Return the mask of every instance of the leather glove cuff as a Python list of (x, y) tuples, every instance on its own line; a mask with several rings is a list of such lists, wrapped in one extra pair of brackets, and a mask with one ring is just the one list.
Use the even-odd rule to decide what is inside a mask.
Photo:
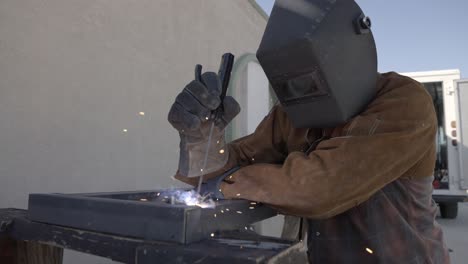
[(210, 142), (208, 138), (195, 142), (191, 142), (190, 138), (181, 134), (179, 165), (179, 172), (183, 175), (189, 177), (195, 177), (211, 173), (222, 169), (227, 163), (229, 156), (228, 149), (225, 143), (224, 135), (224, 131), (213, 132), (212, 137)]

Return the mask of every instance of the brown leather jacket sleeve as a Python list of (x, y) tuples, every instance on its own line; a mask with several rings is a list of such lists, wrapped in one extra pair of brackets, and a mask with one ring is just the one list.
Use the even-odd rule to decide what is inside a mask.
[(234, 141), (228, 145), (230, 156), (230, 163), (236, 163), (241, 166), (245, 166), (257, 163), (283, 163), (287, 156), (287, 139), (290, 128), (290, 123), (285, 114), (279, 106), (275, 106), (258, 126), (253, 134), (247, 136)]
[[(279, 209), (282, 213), (316, 219), (330, 218), (362, 203), (384, 186), (400, 177), (427, 177), (432, 175), (436, 126), (436, 119), (431, 97), (420, 84), (403, 77), (390, 74), (382, 77), (379, 83), (379, 91), (376, 97), (366, 110), (343, 127), (335, 129), (333, 137), (320, 143), (316, 150), (307, 155), (303, 152), (290, 152), (283, 164), (270, 164), (280, 161), (283, 151), (287, 149), (288, 134), (295, 134), (296, 130), (287, 124), (286, 117), (278, 115), (281, 111), (275, 110), (261, 125), (254, 135), (239, 140), (232, 146), (239, 161), (246, 162), (250, 156), (243, 154), (255, 152), (259, 159), (255, 158), (255, 164), (245, 166), (232, 176), (231, 182), (222, 184), (222, 191), (227, 198), (241, 198), (265, 203)], [(285, 125), (289, 131), (281, 130), (281, 124)]]

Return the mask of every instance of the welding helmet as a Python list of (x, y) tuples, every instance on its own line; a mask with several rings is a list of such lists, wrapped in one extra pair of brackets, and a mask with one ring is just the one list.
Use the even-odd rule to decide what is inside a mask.
[(370, 30), (371, 22), (369, 18), (365, 16), (355, 1), (351, 0), (276, 0), (260, 45), (257, 53), (257, 57), (275, 93), (293, 125), (298, 128), (319, 128), (334, 127), (345, 123), (354, 116), (360, 113), (375, 95), (378, 74), (376, 48), (373, 36)]

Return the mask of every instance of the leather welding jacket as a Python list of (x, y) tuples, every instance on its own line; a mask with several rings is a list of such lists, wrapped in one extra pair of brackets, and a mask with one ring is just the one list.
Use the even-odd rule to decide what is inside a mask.
[(432, 99), (422, 85), (411, 79), (394, 73), (386, 73), (379, 76), (376, 96), (363, 112), (342, 126), (330, 129), (295, 129), (281, 106), (275, 106), (260, 124), (254, 133), (229, 144), (229, 162), (226, 168), (236, 164), (242, 167), (221, 188), (226, 198), (240, 198), (268, 204), (283, 214), (302, 217), (308, 222), (308, 236), (309, 262), (317, 263), (449, 263), (448, 251), (444, 243), (441, 227), (435, 222), (436, 206), (432, 198), (432, 178), (435, 162), (435, 140), (437, 125)]

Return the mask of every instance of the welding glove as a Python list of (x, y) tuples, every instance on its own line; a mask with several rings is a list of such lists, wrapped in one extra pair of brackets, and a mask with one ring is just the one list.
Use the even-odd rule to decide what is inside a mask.
[[(175, 102), (172, 106), (168, 115), (168, 120), (174, 128), (178, 130), (180, 135), (180, 146), (179, 169), (178, 174), (188, 177), (195, 177), (214, 172), (222, 168), (228, 160), (229, 154), (225, 144), (225, 128), (230, 122), (240, 111), (240, 107), (233, 97), (225, 96), (223, 103), (220, 98), (221, 92), (221, 82), (217, 74), (212, 72), (207, 72), (202, 74), (200, 80), (195, 80), (189, 83), (176, 98)], [(220, 111), (215, 115), (213, 112), (222, 106)], [(209, 139), (211, 129), (211, 139)]]

